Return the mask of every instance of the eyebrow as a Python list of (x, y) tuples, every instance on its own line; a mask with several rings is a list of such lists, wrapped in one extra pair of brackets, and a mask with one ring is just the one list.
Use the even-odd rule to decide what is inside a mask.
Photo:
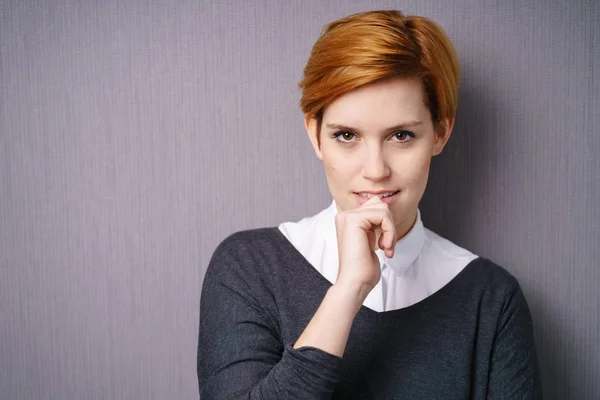
[[(386, 133), (390, 133), (401, 130), (416, 126), (423, 124), (423, 121), (419, 121), (415, 120), (416, 121), (409, 121), (394, 126), (386, 129), (382, 132)], [(349, 131), (361, 134), (360, 130), (343, 124), (327, 123), (326, 127), (333, 130)]]

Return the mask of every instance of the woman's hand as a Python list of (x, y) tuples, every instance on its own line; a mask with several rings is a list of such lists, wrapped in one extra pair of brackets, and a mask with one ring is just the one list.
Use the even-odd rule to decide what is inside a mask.
[(379, 261), (374, 250), (380, 249), (385, 250), (387, 256), (392, 258), (394, 249), (396, 234), (396, 230), (392, 215), (387, 204), (375, 195), (359, 208), (337, 213), (335, 220), (338, 246), (339, 268), (335, 286), (343, 288), (357, 294), (361, 303), (380, 280), (381, 272)]
[(376, 248), (384, 249), (388, 257), (393, 256), (396, 234), (396, 229), (387, 205), (376, 195), (359, 208), (338, 213), (335, 218), (339, 257), (339, 268), (336, 282), (328, 291), (312, 319), (294, 345), (296, 349), (303, 347), (314, 347), (339, 357), (343, 356), (353, 321), (365, 298), (377, 283), (381, 276), (379, 261), (375, 253)]

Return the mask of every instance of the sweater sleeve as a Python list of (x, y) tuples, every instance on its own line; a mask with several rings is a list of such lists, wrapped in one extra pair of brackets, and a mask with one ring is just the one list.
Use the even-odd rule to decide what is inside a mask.
[(269, 301), (267, 289), (255, 284), (261, 280), (256, 269), (249, 270), (249, 264), (236, 262), (217, 250), (211, 260), (204, 280), (200, 305), (200, 320), (197, 359), (197, 370), (201, 400), (224, 399), (329, 399), (339, 378), (340, 358), (314, 348), (293, 349), (292, 344), (282, 344), (276, 321), (266, 313), (261, 302)]
[(516, 280), (514, 288), (507, 298), (500, 318), (492, 351), (488, 395), (488, 400), (519, 400), (542, 399), (542, 393), (539, 370), (533, 334), (533, 327), (531, 314), (524, 296)]

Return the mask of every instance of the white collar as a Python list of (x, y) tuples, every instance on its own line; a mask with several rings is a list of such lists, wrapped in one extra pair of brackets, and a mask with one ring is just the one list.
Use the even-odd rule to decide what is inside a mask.
[[(425, 242), (425, 232), (421, 217), (420, 210), (417, 209), (417, 218), (411, 229), (396, 243), (395, 248), (394, 256), (391, 258), (386, 257), (383, 250), (377, 250), (376, 253), (381, 263), (390, 267), (396, 275), (403, 275), (406, 271), (415, 261), (421, 252)], [(335, 246), (337, 250), (337, 238), (335, 232), (335, 223), (334, 218), (337, 213), (337, 207), (334, 199), (331, 204), (326, 210), (323, 216), (326, 218), (325, 223), (328, 228), (329, 232), (333, 232), (333, 235), (325, 235), (325, 241), (331, 240), (336, 241)]]

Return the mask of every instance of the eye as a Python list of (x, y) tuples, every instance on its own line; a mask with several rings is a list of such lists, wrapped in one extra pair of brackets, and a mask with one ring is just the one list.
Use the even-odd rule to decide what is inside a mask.
[(340, 131), (335, 133), (334, 133), (333, 137), (337, 139), (340, 142), (345, 143), (349, 142), (354, 138), (355, 134), (351, 132), (347, 131)]
[(412, 133), (413, 132), (403, 130), (398, 132), (397, 132), (392, 136), (399, 142), (404, 143), (409, 141), (416, 136)]

